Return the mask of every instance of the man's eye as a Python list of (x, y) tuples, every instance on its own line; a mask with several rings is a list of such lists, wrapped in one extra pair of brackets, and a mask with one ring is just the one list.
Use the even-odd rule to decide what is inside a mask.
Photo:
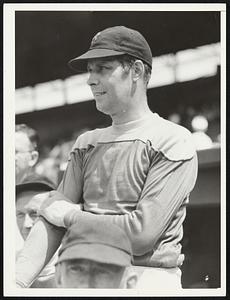
[(90, 73), (94, 72), (98, 73), (103, 72), (107, 70), (110, 70), (111, 68), (111, 66), (107, 65), (98, 65), (93, 68), (89, 67), (88, 66), (87, 71)]
[(31, 214), (30, 212), (30, 216), (32, 219), (36, 219), (38, 216), (37, 212), (32, 212)]
[(107, 71), (111, 69), (111, 67), (107, 65), (100, 65), (102, 66), (98, 66), (98, 72), (100, 72)]
[(98, 270), (97, 268), (96, 273), (104, 276), (105, 274), (106, 276), (110, 275), (110, 271), (106, 269), (102, 268), (99, 269)]
[(69, 269), (69, 271), (75, 273), (82, 272), (83, 271), (83, 267), (81, 266), (71, 266)]
[(108, 70), (112, 68), (110, 65), (105, 65), (102, 67)]
[(20, 212), (17, 212), (16, 215), (19, 219), (20, 218), (24, 217), (24, 214)]

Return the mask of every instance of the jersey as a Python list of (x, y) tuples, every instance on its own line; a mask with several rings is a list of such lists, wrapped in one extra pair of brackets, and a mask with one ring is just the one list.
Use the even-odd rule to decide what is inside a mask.
[(92, 219), (96, 224), (99, 217), (105, 219), (108, 223), (112, 222), (123, 228), (129, 237), (132, 245), (134, 257), (134, 265), (169, 268), (179, 266), (183, 263), (184, 256), (181, 252), (181, 246), (180, 242), (183, 236), (183, 223), (186, 213), (186, 207), (197, 176), (197, 155), (192, 142), (191, 133), (183, 127), (166, 120), (155, 113), (150, 112), (147, 116), (135, 121), (120, 125), (111, 124), (112, 126), (87, 132), (79, 136), (70, 154), (67, 168), (58, 190), (75, 203), (82, 203), (83, 210), (72, 212), (68, 215), (67, 225), (76, 222), (82, 218)]

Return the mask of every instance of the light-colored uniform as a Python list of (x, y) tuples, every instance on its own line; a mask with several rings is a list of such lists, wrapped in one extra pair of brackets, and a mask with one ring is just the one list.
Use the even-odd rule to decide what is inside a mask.
[[(186, 214), (186, 205), (189, 199), (189, 195), (193, 188), (197, 177), (197, 158), (190, 132), (185, 128), (163, 119), (157, 113), (150, 113), (147, 117), (121, 125), (116, 125), (103, 129), (98, 129), (84, 133), (77, 140), (70, 155), (68, 166), (61, 184), (58, 190), (75, 203), (83, 203), (83, 211), (73, 212), (69, 219), (69, 223), (77, 222), (81, 217), (95, 220), (95, 227), (98, 218), (104, 218), (108, 223), (113, 222), (125, 229), (131, 241), (134, 254), (134, 265), (139, 266), (153, 267), (147, 273), (156, 272), (156, 268), (165, 269), (168, 275), (174, 274), (180, 283), (181, 272), (178, 268), (183, 262), (184, 256), (181, 252), (181, 246), (180, 242), (183, 236), (183, 229), (182, 225)], [(143, 267), (137, 271), (143, 274)]]

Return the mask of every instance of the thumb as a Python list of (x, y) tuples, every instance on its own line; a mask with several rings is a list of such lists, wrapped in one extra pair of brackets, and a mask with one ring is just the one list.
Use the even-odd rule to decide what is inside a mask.
[(58, 192), (56, 190), (51, 190), (49, 193), (49, 197), (55, 196), (54, 195)]

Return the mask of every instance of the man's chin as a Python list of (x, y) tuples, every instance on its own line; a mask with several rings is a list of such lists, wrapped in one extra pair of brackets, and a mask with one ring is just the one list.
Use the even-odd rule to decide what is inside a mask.
[(104, 114), (109, 115), (111, 115), (111, 112), (109, 108), (107, 108), (104, 106), (96, 103), (96, 106), (97, 110)]

